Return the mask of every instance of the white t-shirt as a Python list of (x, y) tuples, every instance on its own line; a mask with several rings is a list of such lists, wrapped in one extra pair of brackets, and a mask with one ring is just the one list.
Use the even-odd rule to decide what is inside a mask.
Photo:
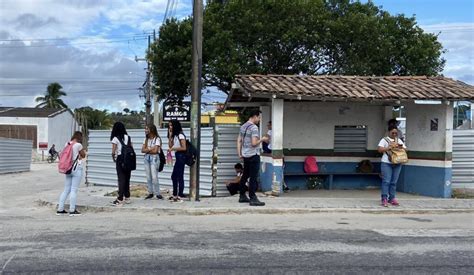
[[(121, 155), (122, 145), (118, 138), (116, 137), (114, 137), (111, 142), (117, 145), (116, 150), (115, 152), (114, 152), (116, 156)], [(129, 135), (124, 135), (124, 144), (128, 144), (129, 137), (127, 136)]]
[(179, 134), (179, 135), (174, 137), (173, 148), (177, 148), (181, 147), (180, 140), (184, 140), (186, 139), (184, 135), (185, 134)]
[[(380, 147), (388, 148), (389, 146), (389, 144), (386, 139), (388, 139), (392, 142), (396, 142), (394, 141), (396, 140), (389, 137), (387, 137), (381, 139), (378, 145)], [(385, 163), (391, 163), (388, 157), (387, 153), (383, 153), (381, 161)], [(398, 144), (403, 146), (404, 149), (406, 149), (406, 147), (402, 140), (399, 138), (397, 138)]]
[(268, 145), (268, 149), (272, 150), (272, 130), (268, 130), (267, 134), (269, 138)]
[[(83, 147), (81, 143), (75, 143), (72, 148), (72, 161), (74, 162), (76, 159), (77, 157), (77, 165), (75, 171), (77, 168), (77, 166), (82, 166), (82, 161), (79, 157), (78, 159), (79, 152), (83, 149)], [(69, 142), (65, 144), (65, 148), (67, 146)]]
[(143, 146), (144, 145), (147, 143), (147, 139), (148, 141), (147, 148), (151, 148), (155, 146), (159, 146), (162, 147), (160, 138), (156, 137), (152, 139), (149, 139), (145, 138), (143, 142)]

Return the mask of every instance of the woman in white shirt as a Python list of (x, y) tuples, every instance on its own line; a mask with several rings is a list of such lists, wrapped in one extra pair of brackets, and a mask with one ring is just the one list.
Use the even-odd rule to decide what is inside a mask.
[(65, 202), (68, 196), (70, 201), (69, 212), (70, 216), (77, 216), (82, 214), (76, 209), (77, 192), (82, 178), (83, 168), (82, 160), (86, 155), (85, 151), (82, 145), (83, 136), (82, 132), (76, 131), (71, 138), (70, 142), (66, 143), (65, 147), (70, 144), (72, 144), (72, 156), (73, 166), (72, 170), (70, 174), (66, 174), (65, 185), (64, 190), (60, 196), (59, 200), (59, 204), (57, 212), (57, 215), (64, 215), (68, 214), (68, 212), (64, 208)]
[(168, 151), (175, 152), (175, 161), (171, 178), (173, 183), (173, 196), (169, 199), (175, 202), (182, 202), (182, 198), (184, 197), (184, 174), (186, 155), (185, 156), (186, 148), (186, 138), (183, 132), (180, 122), (176, 120), (173, 120), (169, 122), (168, 131), (169, 147)]
[(145, 127), (145, 131), (146, 137), (143, 143), (141, 152), (145, 154), (144, 157), (145, 172), (147, 179), (147, 184), (149, 195), (144, 199), (151, 199), (156, 195), (157, 199), (164, 199), (160, 193), (159, 181), (158, 176), (158, 171), (160, 163), (159, 154), (162, 145), (161, 138), (158, 133), (156, 126), (153, 124), (149, 124), (151, 125)]
[(112, 202), (112, 205), (117, 206), (121, 206), (125, 203), (130, 203), (130, 185), (131, 171), (122, 168), (122, 167), (117, 159), (120, 157), (122, 148), (122, 143), (132, 145), (131, 140), (125, 128), (124, 124), (120, 122), (116, 122), (113, 127), (110, 138), (112, 145), (112, 156), (113, 160), (116, 164), (116, 168), (118, 180), (118, 195), (117, 199)]
[(399, 203), (396, 198), (396, 187), (397, 183), (401, 170), (401, 164), (392, 164), (389, 158), (388, 153), (391, 149), (398, 148), (402, 148), (407, 149), (404, 143), (398, 136), (398, 130), (396, 126), (392, 125), (388, 127), (389, 136), (381, 139), (378, 145), (378, 152), (384, 154), (382, 155), (381, 164), (382, 181), (381, 188), (381, 201), (383, 207), (388, 207), (388, 203), (398, 207)]

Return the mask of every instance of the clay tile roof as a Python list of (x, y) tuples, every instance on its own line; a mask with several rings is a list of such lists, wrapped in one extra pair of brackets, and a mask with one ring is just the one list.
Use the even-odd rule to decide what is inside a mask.
[[(290, 75), (254, 75), (237, 75), (235, 81), (238, 86), (238, 91), (242, 94), (247, 94), (253, 97), (267, 97), (272, 95), (281, 96), (300, 96), (304, 99), (320, 99), (335, 100), (339, 99), (356, 100), (474, 100), (474, 86), (449, 78), (438, 76), (434, 77), (420, 76), (391, 76), (377, 77), (355, 76), (312, 76)], [(235, 101), (239, 96), (234, 94), (229, 101)]]

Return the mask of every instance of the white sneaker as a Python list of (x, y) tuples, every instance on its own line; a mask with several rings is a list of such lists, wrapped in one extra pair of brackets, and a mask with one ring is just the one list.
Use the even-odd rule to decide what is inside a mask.
[(131, 203), (131, 199), (129, 198), (125, 198), (124, 201), (125, 204), (130, 204)]

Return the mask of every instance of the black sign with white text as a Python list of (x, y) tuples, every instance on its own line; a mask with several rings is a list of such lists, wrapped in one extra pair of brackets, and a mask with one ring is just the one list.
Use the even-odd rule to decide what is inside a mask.
[(173, 120), (184, 121), (190, 121), (190, 115), (191, 103), (189, 102), (182, 102), (182, 104), (181, 104), (174, 102), (165, 102), (163, 108), (163, 121), (169, 121)]

